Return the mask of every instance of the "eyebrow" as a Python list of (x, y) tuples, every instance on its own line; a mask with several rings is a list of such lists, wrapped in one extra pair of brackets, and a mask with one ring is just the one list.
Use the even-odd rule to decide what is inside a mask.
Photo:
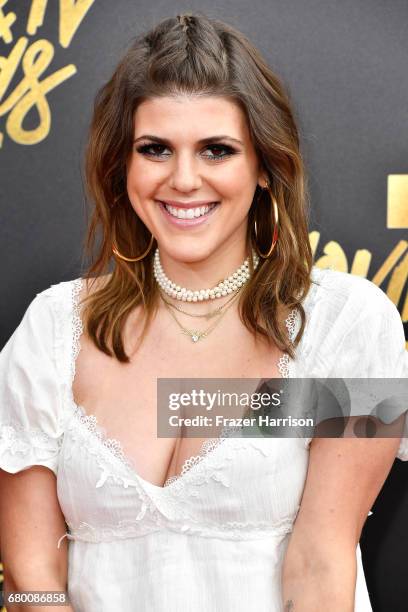
[[(200, 140), (197, 142), (201, 145), (204, 145), (214, 141), (225, 140), (231, 141), (244, 146), (243, 142), (237, 139), (227, 135), (217, 135), (209, 137)], [(171, 141), (165, 138), (161, 138), (157, 136), (153, 135), (146, 134), (141, 136), (134, 140), (134, 144), (140, 140), (145, 139), (151, 140), (155, 142), (163, 143), (167, 145), (171, 145)]]

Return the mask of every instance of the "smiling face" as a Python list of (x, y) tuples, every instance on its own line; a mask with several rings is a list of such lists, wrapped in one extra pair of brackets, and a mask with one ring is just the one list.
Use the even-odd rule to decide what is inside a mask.
[(241, 257), (245, 257), (245, 243), (248, 212), (258, 183), (263, 187), (265, 182), (248, 129), (245, 115), (236, 103), (226, 98), (212, 96), (200, 97), (178, 95), (173, 97), (154, 98), (141, 103), (134, 114), (134, 143), (127, 167), (127, 190), (132, 207), (156, 238), (162, 258), (183, 262), (200, 262), (216, 254), (228, 257), (239, 265)]

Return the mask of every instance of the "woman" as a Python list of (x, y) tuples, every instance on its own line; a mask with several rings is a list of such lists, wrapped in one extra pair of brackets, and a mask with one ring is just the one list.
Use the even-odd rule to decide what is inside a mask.
[[(97, 96), (86, 158), (86, 180), (94, 207), (86, 246), (96, 257), (82, 278), (54, 285), (37, 295), (1, 355), (1, 415), (0, 458), (2, 494), (1, 521), (2, 552), (8, 589), (68, 590), (74, 612), (111, 610), (130, 611), (335, 611), (370, 610), (358, 546), (362, 526), (396, 456), (408, 460), (408, 449), (400, 439), (256, 438), (223, 437), (209, 443), (196, 438), (158, 438), (156, 408), (158, 378), (250, 378), (402, 376), (408, 370), (402, 322), (393, 303), (370, 281), (343, 273), (314, 268), (308, 238), (305, 180), (296, 125), (284, 88), (249, 41), (232, 27), (199, 14), (167, 19), (137, 40)], [(38, 568), (34, 577), (30, 571), (34, 557)]]

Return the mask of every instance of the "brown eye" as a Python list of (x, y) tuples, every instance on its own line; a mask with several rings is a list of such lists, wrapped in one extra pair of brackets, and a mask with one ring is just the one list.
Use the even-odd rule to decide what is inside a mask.
[(206, 148), (216, 154), (208, 156), (207, 155), (208, 159), (222, 159), (229, 156), (234, 154), (235, 150), (228, 146), (219, 144), (214, 144), (216, 145), (211, 145)]
[(138, 152), (145, 155), (149, 155), (155, 157), (167, 157), (168, 155), (169, 154), (164, 155), (162, 151), (166, 149), (165, 145), (159, 144), (145, 144), (147, 145), (143, 145), (137, 149)]

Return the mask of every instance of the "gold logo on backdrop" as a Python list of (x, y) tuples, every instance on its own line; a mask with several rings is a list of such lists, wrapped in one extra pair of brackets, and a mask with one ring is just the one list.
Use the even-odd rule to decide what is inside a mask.
[[(381, 286), (387, 281), (387, 285), (384, 290), (395, 305), (398, 305), (402, 296), (403, 290), (407, 283), (408, 273), (408, 242), (405, 240), (400, 240), (371, 279), (376, 285)], [(336, 270), (353, 274), (364, 277), (368, 277), (368, 271), (372, 257), (372, 253), (366, 249), (357, 250), (350, 265), (344, 251), (338, 242), (330, 241), (322, 249), (324, 254), (315, 261), (316, 266), (322, 268), (331, 267)], [(316, 252), (320, 238), (320, 232), (314, 231), (309, 234), (314, 256)], [(408, 297), (406, 294), (402, 312), (402, 318), (404, 322), (408, 320)]]
[[(42, 80), (41, 77), (50, 65), (54, 56), (54, 45), (43, 37), (30, 43), (29, 37), (22, 36), (15, 42), (12, 29), (17, 19), (15, 12), (4, 10), (8, 0), (0, 0), (0, 38), (8, 45), (14, 44), (7, 57), (0, 56), (0, 117), (8, 114), (4, 130), (15, 143), (26, 145), (38, 144), (49, 135), (51, 124), (51, 111), (46, 97), (49, 92), (75, 74), (77, 70), (75, 64), (68, 64)], [(68, 47), (86, 14), (96, 0), (59, 0), (59, 44), (64, 48)], [(48, 0), (32, 0), (26, 25), (26, 31), (29, 36), (34, 36), (43, 23), (47, 7)], [(28, 130), (23, 127), (24, 119), (33, 107), (37, 110), (39, 120), (37, 128)], [(21, 67), (24, 75), (13, 91), (6, 98), (6, 93), (19, 67)], [(3, 134), (0, 132), (0, 148), (3, 142)]]
[[(408, 294), (407, 290), (408, 270), (408, 240), (400, 240), (379, 268), (371, 277), (371, 281), (382, 288), (397, 308), (402, 298), (401, 318), (403, 322), (408, 322)], [(315, 265), (321, 268), (331, 267), (336, 270), (346, 272), (368, 278), (372, 255), (368, 249), (360, 249), (355, 252), (353, 259), (349, 262), (346, 254), (338, 242), (330, 240), (323, 248), (323, 254), (315, 261)], [(408, 228), (408, 175), (388, 175), (387, 227), (397, 229)], [(309, 234), (313, 254), (315, 258), (320, 238), (320, 232), (314, 231)]]
[(387, 228), (394, 229), (408, 228), (408, 175), (404, 174), (397, 175), (388, 175), (387, 196)]

